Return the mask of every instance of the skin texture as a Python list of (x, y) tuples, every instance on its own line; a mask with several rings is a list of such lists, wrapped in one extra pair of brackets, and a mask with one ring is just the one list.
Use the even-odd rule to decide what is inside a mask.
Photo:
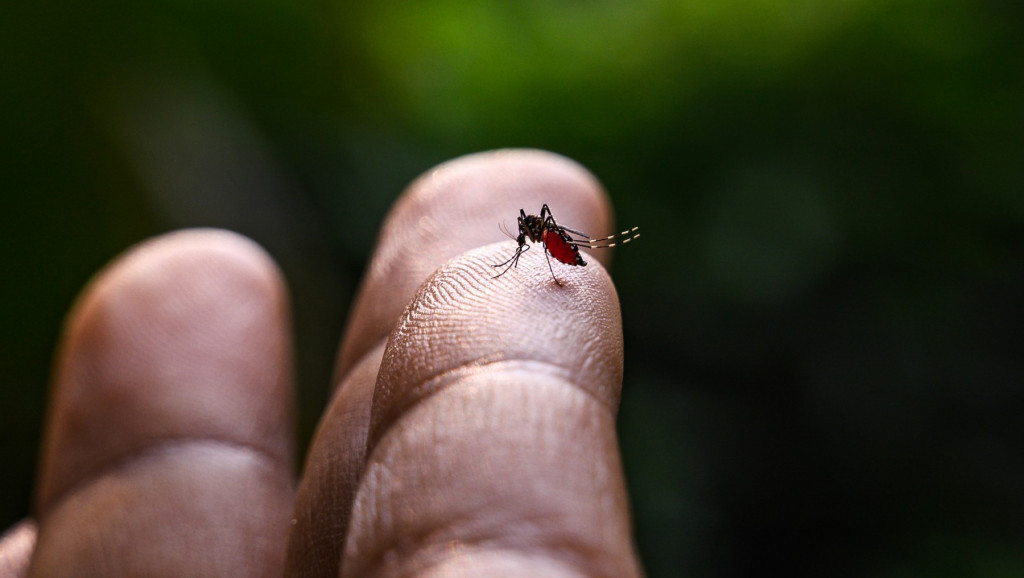
[(565, 158), (534, 151), (503, 151), (460, 158), (426, 174), (409, 187), (388, 216), (339, 350), (334, 390), (297, 483), (293, 481), (292, 376), (286, 291), (278, 269), (255, 244), (230, 232), (202, 230), (170, 234), (133, 248), (96, 277), (70, 315), (57, 359), (38, 485), (36, 521), (10, 531), (0, 542), (0, 573), (26, 575), (271, 576), (638, 576), (614, 424), (622, 377), (621, 321), (615, 289), (601, 264), (609, 252), (591, 252), (587, 268), (555, 265), (562, 287), (552, 280), (539, 246), (522, 257), (518, 268), (495, 280), (492, 265), (506, 260), (516, 245), (500, 236), (498, 220), (550, 204), (560, 220), (584, 231), (611, 231), (610, 207), (598, 184), (586, 171)]

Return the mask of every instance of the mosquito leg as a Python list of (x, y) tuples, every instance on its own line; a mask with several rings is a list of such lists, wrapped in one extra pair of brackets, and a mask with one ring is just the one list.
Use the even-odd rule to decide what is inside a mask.
[(551, 273), (553, 278), (558, 286), (562, 286), (562, 284), (557, 278), (554, 273), (552, 266), (551, 266), (549, 253), (545, 248), (545, 255), (549, 269)]
[[(584, 242), (593, 243), (598, 243), (611, 241), (617, 238), (624, 238), (629, 237), (628, 241), (639, 236), (638, 230), (638, 226), (627, 230), (601, 238), (587, 238)], [(575, 234), (577, 232), (569, 230)], [(632, 234), (632, 238), (628, 236)]]
[(607, 237), (596, 239), (573, 239), (579, 246), (593, 249), (600, 248), (611, 248), (616, 246), (625, 244), (640, 237), (638, 230), (639, 226)]
[[(562, 229), (572, 234), (583, 238), (583, 240), (591, 240), (589, 236), (586, 233), (563, 226)], [(612, 235), (613, 238), (616, 235)]]
[(530, 245), (521, 245), (516, 250), (512, 257), (504, 262), (490, 266), (497, 268), (507, 266), (501, 272), (493, 277), (491, 278), (496, 278), (500, 277), (506, 273), (512, 268), (517, 267), (518, 261), (522, 254), (529, 250)]

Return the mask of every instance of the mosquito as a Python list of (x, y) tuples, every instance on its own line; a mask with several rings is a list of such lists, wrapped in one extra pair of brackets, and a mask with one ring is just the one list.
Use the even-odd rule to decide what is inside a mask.
[(501, 229), (519, 244), (513, 255), (506, 261), (492, 266), (496, 268), (505, 268), (493, 278), (499, 278), (517, 265), (520, 258), (530, 247), (526, 240), (542, 244), (551, 274), (558, 286), (562, 285), (555, 275), (550, 262), (551, 257), (564, 264), (575, 266), (587, 266), (579, 251), (580, 247), (594, 249), (610, 248), (627, 243), (639, 237), (638, 226), (633, 228), (601, 238), (593, 238), (582, 232), (557, 224), (546, 202), (542, 207), (539, 215), (527, 215), (522, 208), (518, 220), (519, 235), (514, 237), (507, 229)]

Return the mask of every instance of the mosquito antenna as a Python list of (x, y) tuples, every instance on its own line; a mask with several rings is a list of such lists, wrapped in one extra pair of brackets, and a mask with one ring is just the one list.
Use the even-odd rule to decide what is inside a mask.
[(499, 230), (500, 230), (507, 236), (511, 239), (513, 240), (517, 240), (517, 237), (512, 234), (508, 229), (504, 222), (503, 222), (499, 224)]

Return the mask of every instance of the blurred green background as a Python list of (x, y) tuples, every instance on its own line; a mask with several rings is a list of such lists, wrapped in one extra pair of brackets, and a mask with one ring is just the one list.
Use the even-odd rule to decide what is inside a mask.
[(323, 405), (337, 337), (382, 216), (406, 183), (438, 162), (468, 152), (515, 145), (550, 149), (582, 161), (607, 185), (623, 225), (641, 224), (645, 238), (615, 256), (628, 348), (620, 427), (640, 553), (651, 576), (1024, 576), (1024, 5), (1006, 0), (430, 1), (359, 3), (159, 0), (143, 3), (22, 0), (5, 8), (0, 24), (0, 176), (3, 196), (0, 383), (0, 525), (27, 515), (51, 357), (63, 315), (91, 274), (134, 241), (183, 226), (216, 225), (246, 233), (270, 250), (288, 275), (295, 301), (304, 443)]

